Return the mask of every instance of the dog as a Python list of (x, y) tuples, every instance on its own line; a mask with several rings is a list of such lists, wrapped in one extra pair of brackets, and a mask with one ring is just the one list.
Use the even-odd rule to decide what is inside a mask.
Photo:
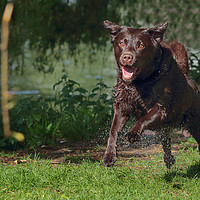
[(117, 83), (114, 88), (114, 115), (112, 124), (109, 135), (107, 147), (104, 156), (103, 166), (107, 167), (112, 166), (117, 159), (116, 154), (116, 145), (118, 133), (119, 133), (132, 115), (137, 121), (124, 137), (130, 142), (134, 142), (140, 139), (142, 131), (146, 129), (156, 131), (159, 135), (164, 152), (164, 161), (168, 169), (175, 163), (174, 157), (171, 153), (171, 141), (170, 130), (177, 127), (183, 127), (194, 137), (198, 144), (200, 144), (200, 99), (199, 90), (197, 84), (189, 77), (188, 72), (189, 71), (187, 54), (183, 45), (177, 42), (167, 45), (163, 38), (168, 26), (168, 22), (149, 28), (135, 29), (131, 27), (122, 26), (106, 20), (104, 23), (105, 28), (110, 31), (111, 42), (113, 45), (116, 63), (117, 77)]

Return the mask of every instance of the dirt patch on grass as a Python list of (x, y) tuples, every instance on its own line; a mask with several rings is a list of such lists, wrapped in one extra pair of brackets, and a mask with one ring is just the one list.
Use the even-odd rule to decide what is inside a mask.
[[(93, 162), (98, 162), (102, 160), (106, 147), (105, 145), (99, 145), (95, 143), (87, 142), (72, 143), (64, 140), (59, 140), (56, 145), (52, 146), (48, 146), (44, 145), (35, 149), (23, 150), (19, 150), (14, 152), (8, 151), (3, 151), (0, 155), (0, 163), (7, 164), (17, 164), (22, 163), (35, 158), (40, 159), (48, 159), (52, 164), (71, 163), (80, 164), (84, 160), (89, 160)], [(141, 143), (130, 145), (132, 144), (124, 144), (122, 143), (118, 145), (118, 158), (122, 160), (127, 160), (131, 158), (138, 159), (136, 160), (143, 159), (150, 159), (150, 155), (153, 155), (163, 153), (162, 147), (160, 143), (149, 144), (149, 139), (147, 144)], [(177, 136), (173, 138), (172, 151), (173, 155), (177, 154), (179, 150), (186, 147), (179, 143), (186, 140), (185, 138), (177, 134)], [(191, 144), (196, 148), (197, 144)], [(154, 141), (156, 140), (151, 140)]]

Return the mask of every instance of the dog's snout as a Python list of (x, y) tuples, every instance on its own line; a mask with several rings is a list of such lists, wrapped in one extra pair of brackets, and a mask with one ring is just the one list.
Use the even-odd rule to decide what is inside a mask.
[(133, 57), (133, 56), (129, 54), (125, 54), (124, 56), (123, 54), (123, 59), (125, 62), (129, 62), (132, 61)]
[(120, 60), (123, 65), (132, 65), (133, 63), (134, 58), (134, 54), (130, 52), (125, 52), (121, 55)]

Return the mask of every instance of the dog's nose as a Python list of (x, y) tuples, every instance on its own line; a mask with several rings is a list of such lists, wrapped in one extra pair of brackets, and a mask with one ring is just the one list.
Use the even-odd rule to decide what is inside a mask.
[(121, 59), (120, 60), (123, 65), (132, 65), (133, 64), (133, 60), (134, 56), (133, 53), (129, 52), (126, 52), (121, 55)]

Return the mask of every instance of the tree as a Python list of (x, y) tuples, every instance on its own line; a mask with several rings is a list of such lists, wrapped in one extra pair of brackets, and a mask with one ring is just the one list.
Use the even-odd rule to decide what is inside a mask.
[[(155, 25), (166, 21), (170, 21), (167, 37), (170, 41), (176, 39), (182, 42), (191, 48), (198, 48), (200, 45), (199, 33), (200, 35), (200, 23), (198, 18), (200, 11), (200, 3), (196, 0), (157, 0), (153, 1), (143, 0), (33, 0), (13, 0), (15, 6), (11, 26), (11, 33), (9, 45), (10, 63), (15, 63), (15, 68), (23, 74), (24, 68), (24, 59), (25, 55), (24, 48), (38, 52), (35, 61), (35, 67), (39, 70), (45, 72), (52, 72), (55, 66), (51, 66), (47, 69), (40, 64), (48, 61), (47, 51), (54, 51), (54, 47), (58, 47), (66, 43), (68, 46), (68, 54), (74, 55), (79, 49), (80, 44), (85, 44), (89, 48), (104, 48), (108, 39), (107, 32), (104, 30), (102, 22), (106, 19), (122, 24), (135, 27)], [(7, 0), (0, 0), (0, 13), (2, 13)], [(59, 60), (59, 56), (53, 56)]]

